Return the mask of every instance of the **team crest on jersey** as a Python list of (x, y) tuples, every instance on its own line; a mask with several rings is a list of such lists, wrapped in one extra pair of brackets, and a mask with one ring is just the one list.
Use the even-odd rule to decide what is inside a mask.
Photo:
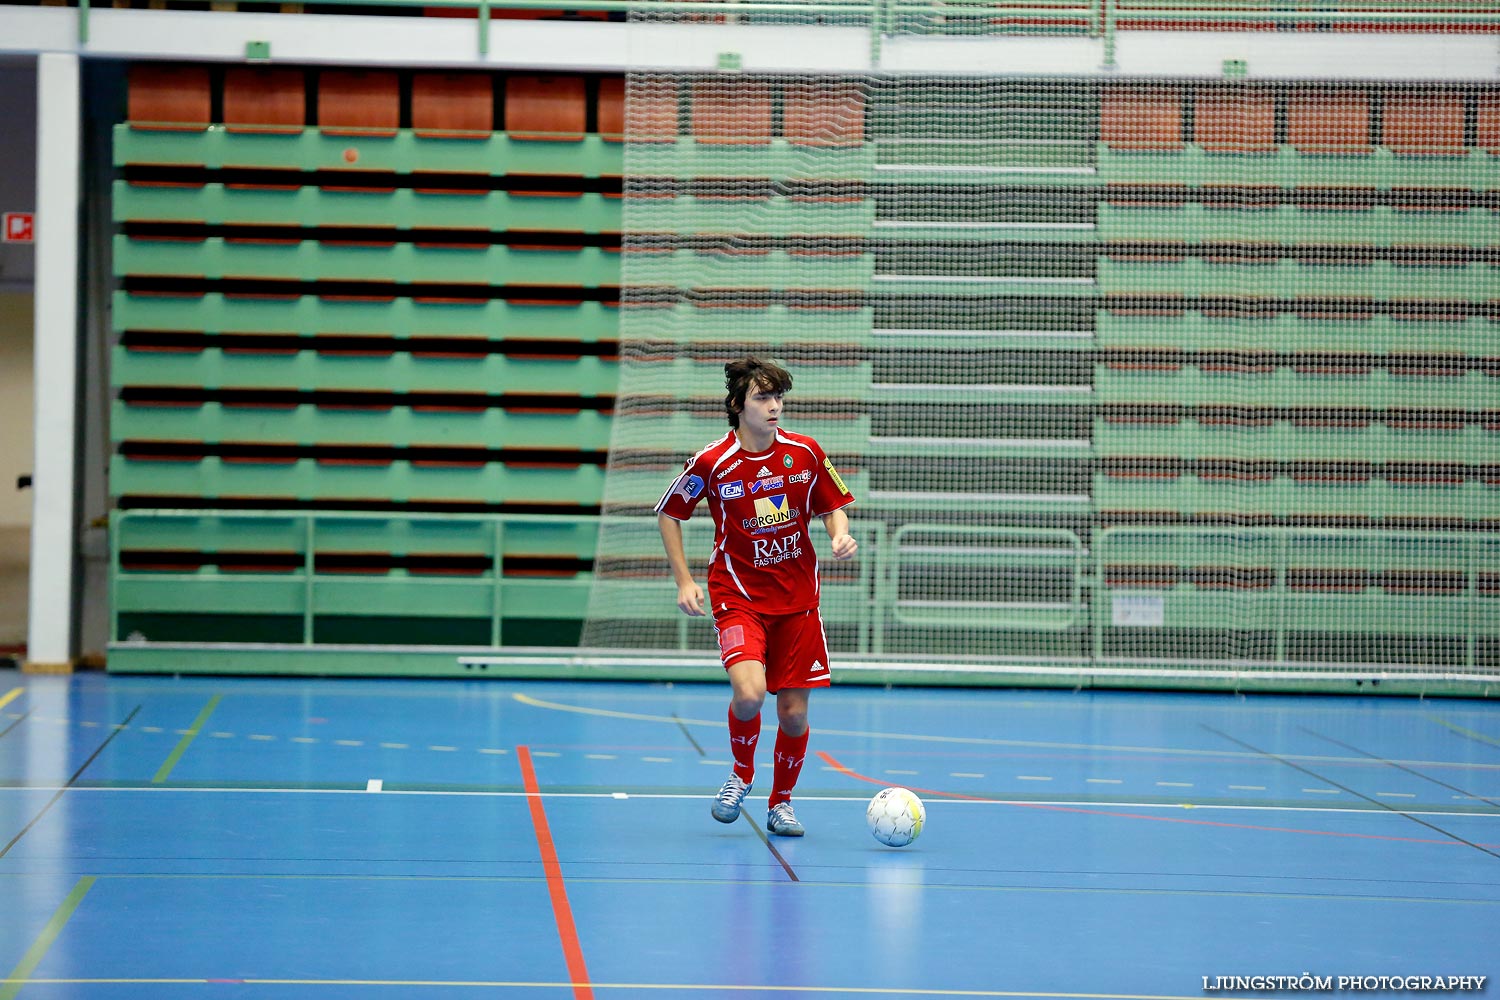
[(742, 520), (742, 526), (747, 529), (764, 529), (790, 523), (800, 517), (800, 511), (790, 505), (785, 494), (780, 494), (767, 497), (758, 497), (754, 500), (756, 516), (752, 519)]
[(792, 456), (788, 454), (783, 456), (783, 463), (784, 467), (789, 469), (793, 467), (794, 463)]

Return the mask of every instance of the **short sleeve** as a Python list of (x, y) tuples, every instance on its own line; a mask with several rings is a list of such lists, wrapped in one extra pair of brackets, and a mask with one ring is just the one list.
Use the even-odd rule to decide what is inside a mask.
[(656, 511), (680, 521), (688, 520), (692, 515), (694, 509), (705, 495), (705, 478), (701, 470), (695, 467), (695, 463), (689, 462), (681, 473), (668, 489), (656, 506)]
[(819, 445), (814, 442), (812, 450), (820, 467), (817, 471), (810, 499), (813, 516), (820, 516), (854, 503), (855, 498), (832, 463)]

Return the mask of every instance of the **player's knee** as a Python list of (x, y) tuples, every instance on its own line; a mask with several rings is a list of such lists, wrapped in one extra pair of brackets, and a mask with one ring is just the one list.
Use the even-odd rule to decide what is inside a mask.
[(790, 736), (800, 736), (808, 727), (806, 706), (789, 706), (778, 704), (778, 722), (779, 728)]

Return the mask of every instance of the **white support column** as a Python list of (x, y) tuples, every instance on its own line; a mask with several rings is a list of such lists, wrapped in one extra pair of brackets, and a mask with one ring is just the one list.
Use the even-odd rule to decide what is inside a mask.
[(79, 57), (68, 53), (44, 53), (37, 57), (37, 115), (34, 280), (34, 377), (35, 415), (27, 668), (38, 671), (70, 671), (74, 657), (74, 581), (77, 546), (76, 426), (78, 371), (78, 240), (81, 197), (81, 90)]

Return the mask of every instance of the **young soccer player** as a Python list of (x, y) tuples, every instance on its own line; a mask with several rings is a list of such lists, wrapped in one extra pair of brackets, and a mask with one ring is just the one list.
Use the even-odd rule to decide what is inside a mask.
[(691, 575), (684, 549), (681, 525), (706, 496), (716, 533), (708, 569), (708, 589), (721, 658), (732, 688), (728, 722), (733, 769), (712, 804), (711, 815), (722, 823), (735, 822), (755, 777), (754, 755), (761, 728), (761, 710), (767, 691), (776, 694), (778, 724), (766, 829), (779, 836), (803, 836), (790, 800), (804, 760), (809, 734), (807, 715), (810, 689), (830, 684), (829, 659), (819, 605), (818, 561), (808, 533), (812, 517), (821, 517), (837, 560), (851, 559), (857, 549), (844, 508), (855, 500), (815, 439), (782, 429), (783, 396), (792, 386), (792, 375), (777, 365), (748, 356), (725, 365), (729, 434), (695, 454), (656, 507), (661, 535), (677, 586), (679, 609), (691, 616), (702, 616), (704, 594)]

